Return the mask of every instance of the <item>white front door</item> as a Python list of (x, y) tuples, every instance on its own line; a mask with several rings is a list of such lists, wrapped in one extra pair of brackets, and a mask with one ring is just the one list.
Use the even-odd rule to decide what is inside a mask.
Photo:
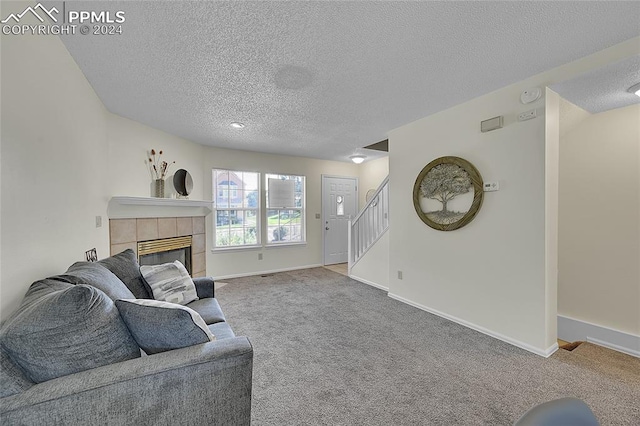
[(340, 263), (346, 263), (348, 260), (348, 220), (356, 215), (358, 211), (357, 178), (351, 177), (339, 177), (322, 175), (322, 221), (324, 237), (324, 265)]

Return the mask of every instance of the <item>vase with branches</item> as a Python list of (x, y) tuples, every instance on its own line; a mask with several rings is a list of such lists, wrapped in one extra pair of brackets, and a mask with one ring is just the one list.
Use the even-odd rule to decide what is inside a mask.
[(160, 198), (164, 198), (164, 181), (167, 174), (168, 170), (172, 164), (175, 164), (175, 161), (169, 163), (161, 159), (163, 152), (162, 150), (157, 151), (155, 149), (151, 149), (148, 159), (148, 163), (151, 176), (155, 183), (155, 197)]

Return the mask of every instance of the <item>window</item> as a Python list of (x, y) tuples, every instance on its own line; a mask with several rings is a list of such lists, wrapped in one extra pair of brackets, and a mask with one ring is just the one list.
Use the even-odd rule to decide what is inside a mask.
[(293, 175), (265, 174), (267, 199), (266, 225), (267, 233), (266, 238), (267, 244), (280, 244), (306, 242), (304, 221), (305, 213), (304, 209), (305, 201), (305, 177)]
[(260, 230), (259, 173), (254, 172), (236, 171), (217, 169), (213, 169), (212, 173), (213, 179), (214, 209), (215, 233), (214, 244), (215, 248), (246, 246), (255, 246), (260, 244)]

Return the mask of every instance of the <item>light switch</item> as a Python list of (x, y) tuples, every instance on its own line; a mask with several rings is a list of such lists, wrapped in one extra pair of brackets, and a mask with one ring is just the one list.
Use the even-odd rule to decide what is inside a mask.
[(102, 227), (102, 217), (100, 216), (96, 216), (95, 219), (96, 228), (98, 228)]

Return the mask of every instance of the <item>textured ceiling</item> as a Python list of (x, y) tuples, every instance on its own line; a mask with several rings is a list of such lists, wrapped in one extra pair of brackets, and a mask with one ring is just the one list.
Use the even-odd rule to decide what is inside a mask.
[[(355, 149), (386, 139), (389, 130), (639, 35), (640, 2), (177, 2), (90, 2), (71, 5), (76, 9), (126, 11), (122, 36), (62, 36), (62, 40), (107, 108), (115, 113), (205, 145), (346, 161)], [(245, 129), (234, 129), (228, 125), (235, 120), (246, 124)], [(370, 159), (384, 154), (373, 151), (365, 151)]]
[(640, 97), (627, 91), (631, 86), (640, 83), (640, 54), (626, 59), (582, 74), (569, 80), (550, 86), (554, 91), (572, 103), (591, 113), (598, 113), (618, 108), (640, 103)]

